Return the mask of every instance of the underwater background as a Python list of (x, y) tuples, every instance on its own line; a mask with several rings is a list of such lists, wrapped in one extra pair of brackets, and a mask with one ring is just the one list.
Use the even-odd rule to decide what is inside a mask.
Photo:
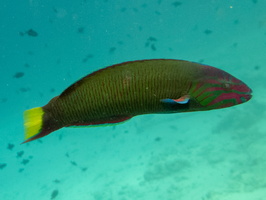
[[(132, 1), (120, 0), (113, 1), (109, 0), (44, 1), (38, 0), (16, 1), (2, 0), (0, 7), (0, 70), (0, 107), (1, 111), (0, 142), (0, 200), (48, 199), (65, 200), (177, 200), (264, 200), (266, 196), (266, 128), (265, 124), (266, 110), (265, 97), (266, 63), (266, 1), (262, 0), (177, 0), (136, 0)], [(64, 128), (36, 141), (24, 144), (23, 112), (28, 109), (44, 105), (52, 98), (58, 95), (67, 87), (80, 78), (100, 68), (126, 61), (153, 58), (165, 58), (182, 59), (207, 64), (225, 70), (246, 83), (253, 89), (253, 98), (249, 102), (233, 107), (214, 111), (185, 113), (166, 115), (146, 115), (135, 117), (122, 125), (91, 128)]]

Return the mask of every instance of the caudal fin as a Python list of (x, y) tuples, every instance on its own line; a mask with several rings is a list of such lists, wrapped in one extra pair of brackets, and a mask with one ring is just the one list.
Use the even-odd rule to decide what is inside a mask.
[(25, 142), (22, 143), (24, 143), (31, 139), (32, 138), (40, 133), (42, 129), (43, 123), (43, 118), (44, 112), (42, 108), (43, 107), (37, 107), (32, 109), (24, 111), (24, 119), (25, 137)]
[[(24, 113), (24, 119), (25, 137), (25, 141), (22, 143), (26, 143), (28, 142), (42, 137), (59, 128), (53, 129), (49, 126), (47, 128), (47, 116), (45, 112), (42, 107), (37, 107), (29, 110), (26, 110)], [(50, 119), (48, 117), (48, 123)]]

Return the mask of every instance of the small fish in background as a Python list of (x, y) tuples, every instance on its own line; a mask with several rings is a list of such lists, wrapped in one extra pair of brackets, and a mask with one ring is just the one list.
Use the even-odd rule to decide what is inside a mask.
[(53, 182), (57, 184), (61, 183), (61, 181), (57, 179), (53, 180)]
[(27, 92), (31, 90), (28, 88), (23, 87), (18, 90), (21, 92)]
[(17, 151), (17, 156), (15, 157), (20, 158), (24, 155), (24, 151), (19, 151), (18, 153)]
[(12, 151), (15, 145), (10, 143), (9, 143), (7, 147), (7, 149)]
[(23, 159), (21, 162), (21, 164), (25, 165), (29, 163), (30, 160), (28, 159)]
[(70, 161), (70, 162), (73, 166), (77, 166), (77, 163), (74, 161)]
[(149, 47), (154, 51), (156, 51), (156, 47), (155, 44), (157, 41), (158, 40), (154, 37), (150, 36), (147, 40), (145, 44), (145, 47)]
[(90, 59), (94, 57), (93, 54), (90, 54), (86, 55), (86, 57), (81, 61), (84, 63), (85, 63)]
[(77, 31), (78, 33), (83, 34), (85, 30), (85, 28), (83, 27), (79, 27)]
[(4, 169), (7, 165), (6, 163), (0, 163), (0, 170)]
[(55, 190), (53, 190), (51, 194), (51, 199), (50, 197), (51, 200), (56, 198), (58, 196), (59, 192), (56, 188)]
[(20, 36), (24, 36), (25, 34), (32, 37), (37, 37), (38, 35), (38, 34), (35, 30), (31, 29), (28, 30), (24, 32), (19, 32)]
[(176, 1), (171, 4), (175, 7), (177, 7), (182, 5), (182, 2), (178, 1)]
[(212, 31), (208, 29), (207, 29), (203, 32), (207, 35), (209, 35), (214, 31)]
[(116, 50), (116, 47), (111, 47), (109, 50), (109, 54), (113, 54)]
[(43, 137), (54, 131), (64, 127), (81, 127), (95, 125), (104, 125), (113, 124), (126, 121), (137, 115), (150, 114), (159, 114), (201, 111), (224, 108), (244, 103), (250, 100), (252, 91), (246, 84), (228, 73), (222, 70), (206, 65), (187, 61), (170, 59), (152, 59), (127, 62), (107, 67), (94, 72), (86, 76), (73, 84), (64, 91), (58, 96), (54, 97), (47, 105), (31, 109), (24, 112), (25, 139), (24, 143)]
[(14, 78), (20, 78), (24, 76), (25, 75), (24, 72), (18, 72), (14, 74), (13, 77)]
[(17, 171), (20, 173), (22, 173), (25, 169), (26, 168), (21, 168)]
[[(71, 162), (69, 163), (75, 167), (81, 168), (79, 169), (83, 172), (86, 172), (88, 168), (86, 167), (80, 167), (78, 163), (72, 160), (68, 161)], [(70, 158), (69, 153), (67, 153), (64, 155), (68, 158)]]

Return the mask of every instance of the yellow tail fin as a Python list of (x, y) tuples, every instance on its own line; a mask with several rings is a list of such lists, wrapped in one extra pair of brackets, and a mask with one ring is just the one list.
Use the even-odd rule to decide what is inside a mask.
[(31, 138), (41, 132), (43, 121), (43, 116), (44, 112), (42, 108), (43, 107), (37, 107), (32, 109), (24, 111), (24, 120), (25, 136), (25, 140), (27, 140), (30, 138)]

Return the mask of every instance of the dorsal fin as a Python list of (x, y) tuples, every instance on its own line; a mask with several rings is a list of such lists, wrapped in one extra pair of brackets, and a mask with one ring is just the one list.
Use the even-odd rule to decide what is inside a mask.
[(83, 77), (82, 79), (78, 81), (71, 85), (60, 94), (59, 96), (62, 97), (69, 95), (69, 94), (82, 84), (83, 80), (82, 82)]

